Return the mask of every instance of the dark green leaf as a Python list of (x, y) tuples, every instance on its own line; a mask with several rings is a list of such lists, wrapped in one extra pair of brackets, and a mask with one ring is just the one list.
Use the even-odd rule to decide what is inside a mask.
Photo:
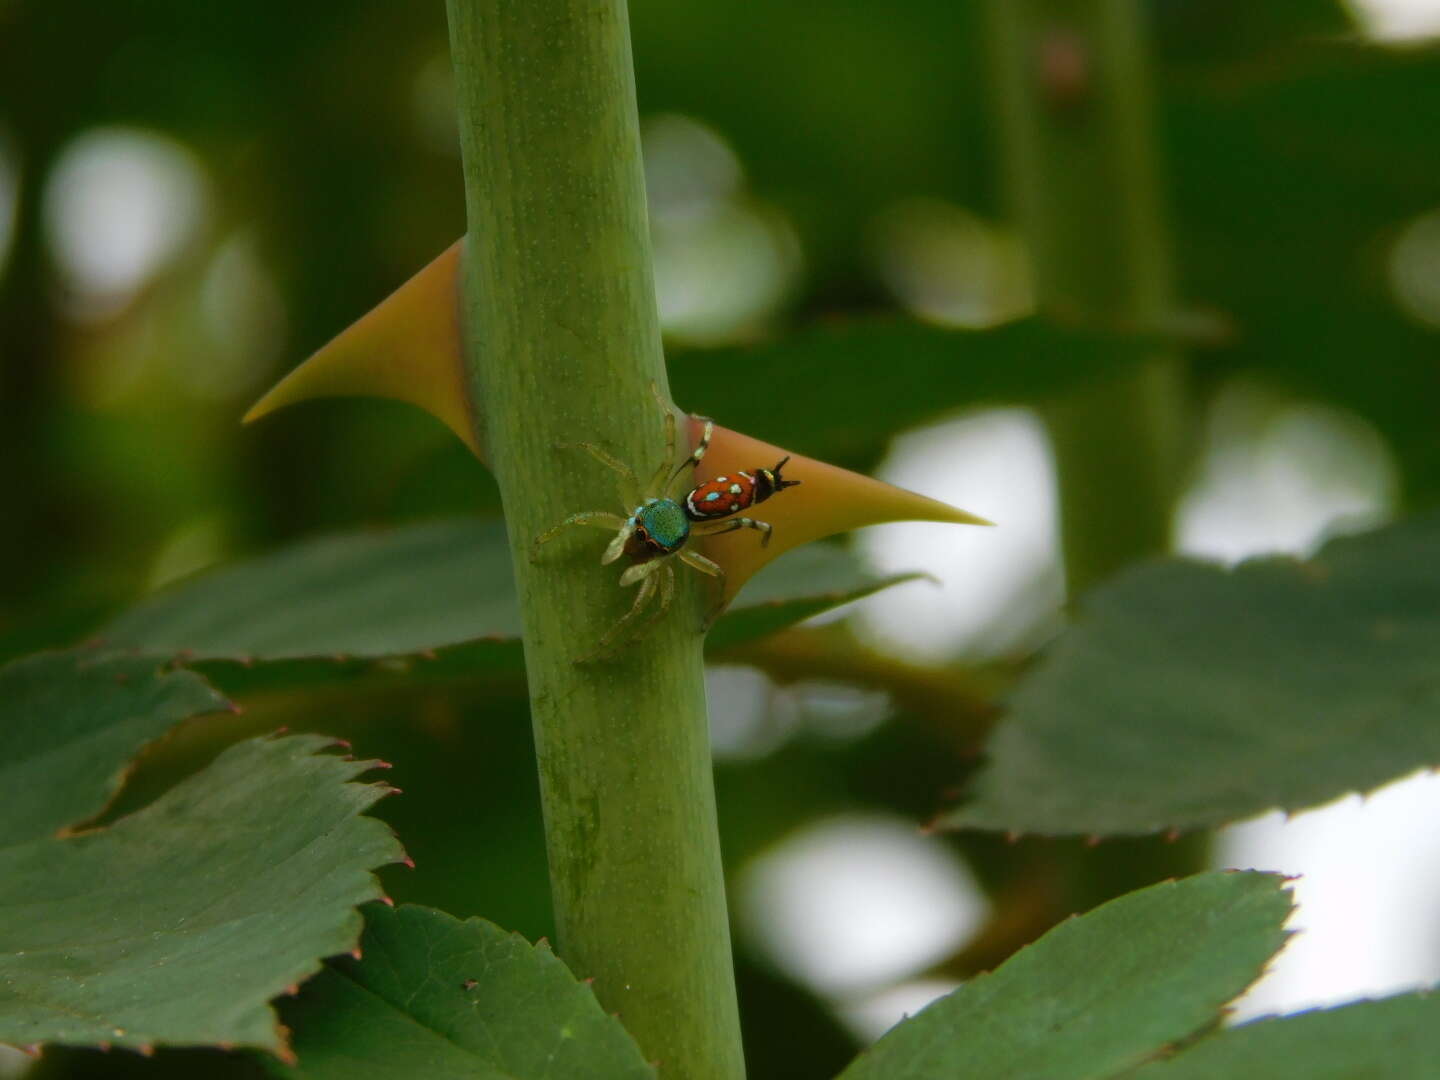
[[(356, 905), (380, 895), (371, 869), (403, 857), (388, 826), (359, 814), (389, 790), (382, 785), (350, 783), (372, 765), (318, 752), (332, 743), (317, 735), (241, 742), (150, 805), (107, 828), (64, 839), (42, 838), (0, 849), (0, 1042), (127, 1046), (231, 1044), (283, 1051), (285, 1041), (267, 1001), (320, 968), (320, 958), (353, 949), (362, 927)], [(68, 784), (69, 770), (41, 762), (51, 784)]]
[[(239, 565), (199, 575), (140, 604), (102, 631), (105, 644), (199, 663), (221, 661), (266, 662), (241, 676), (207, 667), (229, 687), (249, 689), (306, 685), (387, 674), (372, 662), (439, 654), (414, 666), (406, 663), (397, 674), (429, 680), (522, 672), (519, 617), (504, 526), (498, 521), (453, 520), (388, 531), (321, 538)], [(832, 545), (811, 545), (791, 553), (756, 576), (712, 629), (708, 647), (718, 650), (758, 638), (916, 575), (872, 575), (848, 550)]]
[(1440, 575), (1440, 519), (1432, 516), (1330, 543), (1310, 561), (1274, 558), (1249, 561), (1231, 570), (1176, 559), (1142, 567), (1093, 592), (1076, 623), (1017, 690), (1010, 717), (996, 731), (970, 801), (944, 816), (943, 825), (1057, 834), (1134, 834), (1206, 826), (1248, 817), (1276, 807), (1292, 811), (1377, 786), (1422, 766), (1440, 765)]
[(183, 719), (224, 709), (229, 704), (196, 674), (178, 671), (162, 672), (154, 659), (100, 656), (81, 651), (40, 654), (16, 661), (0, 669), (0, 788), (5, 794), (4, 814), (0, 814), (0, 848), (47, 836), (98, 814), (115, 794), (133, 757)]
[(878, 575), (867, 570), (861, 560), (848, 549), (835, 544), (814, 543), (790, 551), (757, 573), (743, 588), (732, 605), (711, 630), (705, 646), (711, 653), (761, 638), (814, 616), (895, 585), (925, 577), (918, 573)]
[[(1154, 348), (1156, 336), (1108, 334), (1070, 329), (1035, 318), (983, 330), (945, 329), (913, 321), (878, 319), (819, 326), (787, 336), (772, 344), (681, 353), (671, 365), (671, 386), (682, 407), (720, 418), (727, 426), (803, 454), (854, 468), (866, 469), (879, 458), (896, 431), (963, 408), (987, 404), (1040, 401), (1079, 384), (1122, 370)], [(736, 387), (754, 388), (754, 392), (735, 395)]]
[(1211, 1080), (1228, 1077), (1262, 1077), (1266, 1080), (1432, 1080), (1440, 1060), (1440, 995), (1401, 996), (1252, 1022), (1203, 1039), (1171, 1059), (1149, 1065), (1132, 1074), (1135, 1080)]
[(338, 657), (379, 658), (418, 653), (490, 636), (518, 640), (520, 625), (503, 522), (465, 520), (315, 539), (247, 562), (199, 575), (142, 603), (101, 632), (106, 643), (201, 660), (276, 660)]
[(395, 909), (367, 907), (362, 961), (334, 960), (282, 1012), (293, 1033), (300, 1066), (283, 1072), (312, 1080), (394, 1080), (413, 1077), (434, 1080), (534, 1080), (582, 1077), (603, 1080), (653, 1077), (655, 1073), (618, 1020), (604, 1013), (588, 986), (579, 982), (545, 944), (536, 946), (479, 918), (461, 921), (436, 910), (410, 905)]
[(841, 1074), (841, 1080), (936, 1080), (968, 1077), (1016, 1080), (1099, 1080), (1139, 1064), (1166, 1047), (1216, 1022), (1221, 1007), (1248, 987), (1286, 938), (1281, 927), (1291, 908), (1278, 876), (1254, 873), (1215, 872), (1157, 885), (1120, 898), (1055, 928), (990, 974), (979, 976), (890, 1031)]

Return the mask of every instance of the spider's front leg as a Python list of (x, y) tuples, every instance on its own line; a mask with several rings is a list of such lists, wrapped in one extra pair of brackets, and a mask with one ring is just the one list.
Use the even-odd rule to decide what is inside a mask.
[(610, 530), (623, 531), (630, 527), (628, 520), (612, 513), (600, 511), (574, 513), (557, 525), (536, 537), (532, 544), (531, 555), (532, 563), (538, 559), (540, 548), (568, 528), (575, 526), (593, 526)]

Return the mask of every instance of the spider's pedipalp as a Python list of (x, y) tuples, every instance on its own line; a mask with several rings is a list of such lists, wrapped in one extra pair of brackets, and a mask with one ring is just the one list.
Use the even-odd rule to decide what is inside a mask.
[(618, 532), (607, 547), (601, 559), (602, 565), (607, 565), (617, 560), (624, 551), (627, 543), (636, 530), (637, 524), (636, 519), (633, 515), (627, 519), (616, 519)]

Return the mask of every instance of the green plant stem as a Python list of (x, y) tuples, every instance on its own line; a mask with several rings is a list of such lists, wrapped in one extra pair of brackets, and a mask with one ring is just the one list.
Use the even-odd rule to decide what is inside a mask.
[(525, 648), (560, 951), (577, 975), (593, 978), (600, 1001), (614, 1009), (667, 1078), (739, 1078), (743, 1068), (709, 753), (701, 653), (699, 589), (686, 571), (673, 609), (640, 642), (609, 661), (576, 663), (626, 610), (634, 592), (617, 588), (620, 567), (598, 564), (606, 536), (580, 528), (530, 558), (534, 536), (577, 510), (618, 510), (615, 476), (563, 442), (596, 441), (646, 478), (663, 457), (662, 419), (649, 387), (666, 387), (653, 286), (625, 0), (448, 0), (469, 223), (464, 303), (471, 386), (485, 418), (491, 461), (504, 502), (525, 629)]
[[(1172, 271), (1152, 134), (1153, 122), (1139, 8), (1134, 0), (987, 0), (995, 99), (1008, 188), (1031, 255), (1040, 309), (1057, 317), (1154, 332), (1165, 324), (1172, 311)], [(1133, 560), (1164, 551), (1169, 545), (1173, 509), (1181, 477), (1181, 451), (1185, 430), (1183, 373), (1178, 358), (1165, 352), (1137, 371), (1081, 391), (1046, 410), (1060, 481), (1062, 530), (1067, 577), (1072, 597)]]

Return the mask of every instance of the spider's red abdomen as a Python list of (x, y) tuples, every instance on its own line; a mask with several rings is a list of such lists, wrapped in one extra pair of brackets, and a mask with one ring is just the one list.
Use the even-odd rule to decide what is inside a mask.
[(686, 514), (693, 520), (699, 521), (722, 518), (750, 507), (755, 499), (755, 479), (751, 474), (741, 471), (732, 476), (720, 476), (699, 485), (690, 491), (684, 501)]

